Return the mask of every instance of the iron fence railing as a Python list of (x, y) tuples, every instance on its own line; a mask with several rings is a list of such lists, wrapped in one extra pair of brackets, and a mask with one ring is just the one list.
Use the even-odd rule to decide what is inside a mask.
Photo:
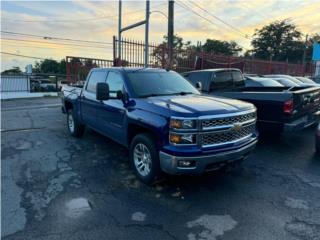
[(68, 83), (75, 83), (85, 81), (86, 77), (90, 70), (91, 69), (97, 67), (109, 67), (114, 66), (114, 61), (112, 60), (100, 59), (87, 58), (83, 57), (67, 56), (66, 59), (66, 67), (67, 79)]
[[(174, 60), (171, 68), (178, 72), (184, 72), (197, 69), (220, 68), (237, 68), (241, 70), (245, 73), (264, 74), (276, 74), (303, 75), (307, 75), (312, 76), (314, 71), (314, 66), (312, 63), (308, 63), (304, 66), (300, 64), (294, 64), (286, 62), (269, 61), (263, 60), (246, 58), (235, 56), (229, 56), (221, 55), (199, 51), (193, 48), (181, 48), (177, 49), (174, 49)], [(91, 68), (98, 67), (124, 66), (131, 67), (144, 67), (144, 56), (145, 46), (144, 42), (124, 38), (120, 40), (113, 36), (113, 60), (87, 58), (83, 57), (67, 56), (66, 59), (66, 65), (67, 81), (70, 83), (75, 83), (84, 81)], [(148, 66), (156, 68), (165, 68), (169, 67), (168, 54), (168, 50), (166, 44), (157, 44), (151, 43), (149, 46), (149, 59)], [(119, 59), (118, 46), (121, 42), (121, 59)]]

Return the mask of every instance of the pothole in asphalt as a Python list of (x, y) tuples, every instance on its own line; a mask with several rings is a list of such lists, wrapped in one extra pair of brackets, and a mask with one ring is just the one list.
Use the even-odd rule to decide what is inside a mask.
[(85, 213), (91, 210), (91, 207), (88, 200), (85, 198), (75, 198), (66, 203), (66, 209), (67, 207), (66, 215), (69, 217), (73, 218), (77, 218), (81, 216)]

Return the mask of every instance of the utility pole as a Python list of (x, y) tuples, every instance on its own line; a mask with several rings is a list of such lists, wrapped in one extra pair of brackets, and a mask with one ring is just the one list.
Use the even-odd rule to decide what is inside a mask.
[(170, 70), (172, 68), (173, 58), (173, 49), (174, 31), (174, 2), (173, 0), (169, 0), (168, 13), (168, 52), (169, 66)]
[(121, 34), (122, 30), (121, 32), (122, 26), (122, 0), (119, 0), (119, 5), (118, 22), (118, 60), (120, 64), (122, 62), (120, 62), (121, 60)]
[(146, 69), (148, 67), (149, 59), (149, 26), (150, 10), (150, 1), (148, 0), (146, 2), (146, 12), (145, 29), (145, 50), (144, 65)]
[(121, 20), (122, 16), (122, 2), (123, 1), (119, 0), (119, 8), (118, 37), (118, 55), (120, 63), (121, 63), (122, 47), (121, 44), (121, 36), (122, 32), (127, 31), (134, 28), (142, 25), (145, 24), (145, 45), (144, 62), (144, 66), (147, 67), (148, 67), (149, 57), (149, 27), (150, 7), (150, 0), (146, 0), (146, 16), (145, 20), (140, 21), (130, 25), (122, 28), (122, 24)]
[(306, 59), (306, 51), (307, 47), (308, 33), (306, 36), (304, 47), (303, 54), (302, 63), (303, 67), (303, 71), (305, 71)]

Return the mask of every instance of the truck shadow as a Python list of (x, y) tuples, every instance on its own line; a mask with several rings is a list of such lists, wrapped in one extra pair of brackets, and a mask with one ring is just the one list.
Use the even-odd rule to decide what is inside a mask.
[[(308, 133), (303, 135), (295, 134), (284, 135), (275, 139), (261, 139), (257, 147), (249, 158), (243, 162), (242, 166), (236, 168), (229, 172), (221, 171), (208, 172), (201, 176), (171, 176), (165, 175), (163, 179), (152, 186), (148, 186), (140, 182), (134, 175), (129, 165), (127, 149), (107, 138), (90, 130), (86, 132), (85, 140), (85, 144), (90, 145), (92, 150), (91, 154), (84, 152), (80, 158), (93, 159), (91, 162), (87, 162), (85, 172), (83, 168), (79, 169), (86, 180), (87, 187), (93, 192), (107, 193), (109, 191), (132, 191), (133, 193), (154, 198), (177, 199), (183, 200), (187, 198), (193, 198), (201, 196), (204, 192), (212, 194), (229, 194), (233, 195), (232, 191), (242, 186), (255, 186), (258, 182), (268, 181), (268, 174), (272, 175), (273, 168), (280, 168), (294, 158), (297, 152), (304, 151), (311, 151), (305, 148), (305, 144), (309, 144), (314, 140), (308, 139), (314, 134), (314, 128), (304, 130)], [(308, 152), (305, 161), (309, 161), (309, 165), (319, 164), (319, 157), (312, 153)], [(275, 183), (279, 179), (274, 179)]]

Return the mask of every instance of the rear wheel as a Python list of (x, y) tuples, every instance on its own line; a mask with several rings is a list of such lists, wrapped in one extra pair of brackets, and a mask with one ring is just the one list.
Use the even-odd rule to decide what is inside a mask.
[(74, 116), (74, 112), (73, 109), (69, 109), (67, 112), (67, 125), (69, 133), (73, 136), (79, 138), (83, 136), (85, 128), (85, 126), (78, 121)]
[(161, 172), (160, 168), (159, 155), (157, 149), (156, 149), (154, 140), (151, 135), (147, 134), (139, 134), (135, 136), (131, 143), (130, 150), (130, 162), (133, 169), (137, 177), (143, 182), (147, 184), (151, 184), (155, 182), (159, 177)]

